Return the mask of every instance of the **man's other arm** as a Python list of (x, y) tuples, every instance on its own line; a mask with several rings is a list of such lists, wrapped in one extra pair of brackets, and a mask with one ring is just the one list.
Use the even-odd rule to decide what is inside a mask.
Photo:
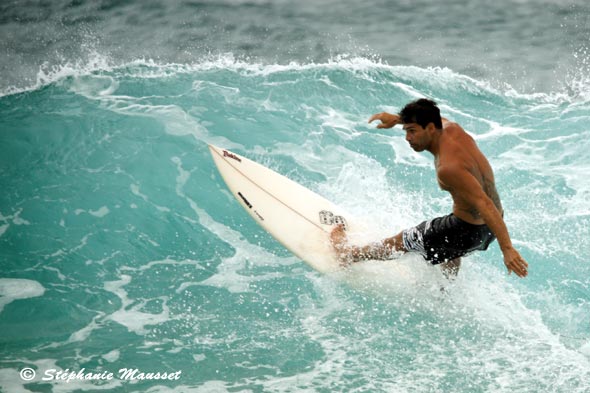
[(498, 210), (491, 199), (486, 195), (481, 185), (473, 175), (465, 169), (457, 165), (441, 166), (437, 172), (440, 181), (446, 185), (452, 193), (466, 202), (477, 210), (486, 224), (494, 234), (497, 239), (504, 257), (504, 262), (509, 272), (514, 272), (520, 277), (525, 277), (528, 273), (528, 264), (513, 246), (508, 230), (500, 212)]

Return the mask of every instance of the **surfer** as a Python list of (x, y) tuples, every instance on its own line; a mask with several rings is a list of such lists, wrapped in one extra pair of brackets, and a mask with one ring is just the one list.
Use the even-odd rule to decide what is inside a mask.
[(380, 120), (376, 128), (391, 128), (399, 124), (403, 125), (407, 143), (417, 152), (428, 151), (433, 155), (437, 178), (440, 187), (451, 194), (453, 201), (453, 210), (451, 214), (429, 220), (376, 243), (360, 247), (349, 245), (343, 225), (335, 227), (331, 234), (331, 241), (342, 262), (347, 263), (370, 259), (387, 260), (407, 252), (419, 253), (432, 264), (440, 264), (445, 277), (455, 277), (460, 267), (461, 257), (477, 250), (485, 250), (497, 238), (508, 271), (524, 278), (528, 273), (528, 264), (513, 246), (503, 216), (504, 212), (495, 184), (493, 171), (489, 163), (472, 138), (458, 124), (441, 117), (439, 108), (433, 100), (419, 99), (406, 105), (398, 115), (384, 112), (371, 116), (369, 123)]

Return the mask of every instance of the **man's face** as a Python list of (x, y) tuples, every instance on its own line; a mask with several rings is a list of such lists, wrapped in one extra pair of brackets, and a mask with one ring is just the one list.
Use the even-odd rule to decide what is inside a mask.
[(421, 152), (427, 149), (430, 144), (431, 139), (429, 134), (427, 130), (430, 125), (426, 129), (416, 123), (408, 123), (403, 125), (403, 128), (406, 133), (406, 140), (415, 151)]

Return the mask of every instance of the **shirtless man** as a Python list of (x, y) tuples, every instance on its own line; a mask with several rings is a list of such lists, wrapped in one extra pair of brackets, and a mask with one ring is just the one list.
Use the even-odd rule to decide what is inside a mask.
[(493, 172), (489, 163), (472, 138), (459, 125), (441, 117), (439, 109), (433, 101), (426, 99), (420, 99), (406, 105), (398, 115), (385, 112), (373, 115), (368, 123), (378, 120), (382, 121), (376, 128), (390, 128), (402, 123), (406, 136), (406, 140), (415, 151), (420, 152), (426, 150), (433, 154), (438, 183), (442, 189), (449, 192), (453, 199), (453, 210), (452, 214), (423, 222), (415, 227), (407, 229), (394, 236), (373, 244), (360, 247), (349, 245), (343, 226), (337, 226), (331, 233), (332, 243), (341, 260), (346, 263), (369, 259), (387, 260), (407, 252), (417, 252), (433, 264), (441, 264), (442, 270), (446, 277), (456, 276), (460, 266), (461, 257), (476, 250), (486, 250), (491, 242), (497, 238), (509, 273), (514, 272), (520, 277), (528, 276), (528, 264), (513, 246), (503, 218), (503, 209), (495, 185)]

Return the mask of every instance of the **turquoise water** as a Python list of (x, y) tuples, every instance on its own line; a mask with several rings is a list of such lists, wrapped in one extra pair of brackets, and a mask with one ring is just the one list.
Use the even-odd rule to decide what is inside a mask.
[[(245, 40), (241, 28), (230, 30), (213, 24), (224, 10), (237, 9), (255, 25), (260, 8), (278, 12), (269, 2), (222, 3), (221, 11), (205, 1), (198, 15), (225, 33), (217, 53), (191, 59), (167, 58), (167, 52), (155, 46), (152, 53), (133, 45), (130, 31), (106, 53), (101, 53), (115, 27), (98, 13), (85, 22), (92, 50), (39, 65), (46, 51), (38, 41), (14, 47), (20, 32), (14, 14), (3, 21), (8, 57), (0, 106), (0, 390), (8, 392), (148, 391), (153, 392), (588, 392), (590, 384), (590, 110), (587, 79), (576, 67), (547, 82), (547, 63), (529, 69), (518, 90), (519, 73), (498, 81), (493, 55), (488, 70), (472, 70), (457, 57), (436, 68), (408, 56), (398, 61), (384, 53), (384, 60), (352, 51), (334, 55), (320, 48), (335, 39), (338, 26), (328, 18), (325, 36), (312, 37), (320, 28), (316, 18), (330, 3), (284, 7), (267, 29), (247, 31), (278, 39), (273, 28), (282, 21), (292, 34), (281, 43), (294, 42), (295, 24), (311, 21), (296, 51), (279, 52), (279, 59), (271, 59), (268, 41), (249, 49), (235, 44)], [(474, 136), (494, 168), (512, 239), (530, 265), (530, 276), (523, 280), (506, 274), (498, 246), (466, 258), (457, 281), (446, 284), (438, 269), (411, 255), (394, 262), (362, 264), (346, 274), (321, 275), (279, 245), (251, 219), (228, 192), (211, 159), (207, 143), (219, 145), (260, 162), (314, 190), (366, 220), (377, 237), (391, 235), (408, 226), (451, 210), (450, 197), (436, 187), (431, 157), (409, 149), (400, 130), (378, 130), (365, 122), (373, 112), (398, 110), (408, 101), (425, 95), (439, 102), (444, 116), (458, 122)], [(74, 29), (64, 21), (80, 10), (71, 5), (22, 22), (37, 24), (40, 32), (52, 25), (47, 45), (66, 45), (55, 38)], [(552, 25), (580, 22), (580, 34), (571, 39), (573, 47), (586, 31), (575, 6), (568, 5)], [(105, 7), (103, 11), (119, 22), (141, 13), (138, 5)], [(516, 16), (554, 10), (559, 5), (518, 3)], [(361, 26), (360, 21), (342, 32), (362, 42)], [(312, 59), (304, 59), (305, 47), (317, 48)], [(491, 31), (490, 47), (502, 43)], [(139, 370), (125, 379), (120, 369)], [(101, 24), (111, 28), (99, 33), (92, 29)], [(208, 36), (201, 45), (212, 47), (214, 39)], [(98, 380), (83, 379), (89, 374), (104, 375)], [(164, 26), (153, 39), (164, 39)], [(62, 27), (50, 23), (61, 15)]]

